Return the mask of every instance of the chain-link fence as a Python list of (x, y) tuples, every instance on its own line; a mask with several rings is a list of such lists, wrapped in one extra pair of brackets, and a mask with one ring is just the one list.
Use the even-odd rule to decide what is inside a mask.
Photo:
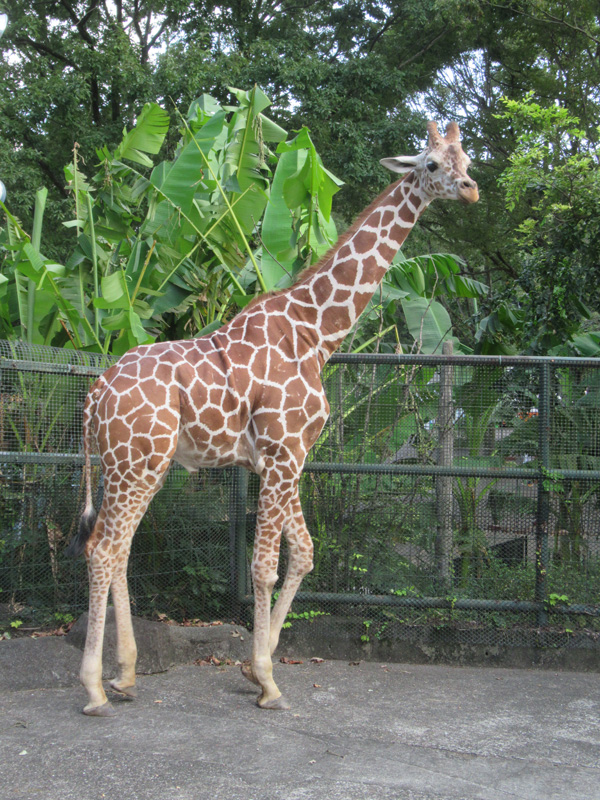
[[(460, 630), (473, 637), (494, 630), (514, 641), (525, 628), (596, 637), (600, 604), (600, 360), (453, 356), (339, 355), (333, 357), (323, 373), (332, 414), (306, 465), (301, 484), (302, 505), (315, 545), (315, 565), (294, 605), (296, 613), (362, 615), (366, 637), (391, 625)], [(85, 565), (65, 558), (62, 550), (76, 527), (83, 499), (80, 420), (84, 398), (92, 379), (107, 367), (109, 359), (90, 354), (0, 342), (0, 601), (40, 619), (76, 613), (87, 607)], [(135, 614), (161, 613), (174, 618), (247, 620), (251, 610), (250, 564), (259, 480), (240, 469), (206, 470), (192, 476), (174, 464), (166, 484), (153, 501), (135, 537), (130, 560), (130, 585)]]

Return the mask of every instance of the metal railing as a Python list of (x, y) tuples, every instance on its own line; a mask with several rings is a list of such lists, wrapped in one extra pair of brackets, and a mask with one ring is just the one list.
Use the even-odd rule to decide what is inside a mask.
[[(303, 507), (315, 544), (315, 570), (307, 577), (294, 607), (309, 607), (317, 613), (379, 613), (408, 624), (487, 624), (568, 625), (595, 629), (600, 605), (600, 517), (598, 483), (600, 476), (600, 359), (336, 354), (323, 372), (331, 408), (330, 419), (307, 462), (301, 484)], [(111, 363), (106, 357), (0, 341), (0, 590), (0, 601), (54, 615), (85, 607), (86, 582), (83, 565), (68, 562), (61, 553), (77, 521), (81, 498), (80, 417), (89, 381)], [(258, 487), (256, 478), (239, 469), (207, 470), (195, 477), (176, 467), (150, 508), (134, 540), (130, 564), (132, 595), (137, 613), (159, 612), (178, 617), (242, 617), (252, 602), (249, 571)]]

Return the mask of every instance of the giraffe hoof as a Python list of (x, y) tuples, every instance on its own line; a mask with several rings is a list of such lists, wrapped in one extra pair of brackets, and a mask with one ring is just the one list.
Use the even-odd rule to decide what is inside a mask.
[(130, 686), (122, 687), (118, 685), (116, 681), (110, 683), (110, 687), (112, 691), (124, 699), (132, 700), (137, 698), (137, 690), (135, 686)]
[(253, 673), (251, 663), (248, 661), (242, 664), (241, 669), (242, 674), (246, 679), (250, 681), (256, 685), (260, 685)]
[(263, 701), (262, 696), (258, 698), (257, 703), (260, 708), (272, 710), (290, 710), (290, 705), (285, 699), (282, 695), (275, 698)]
[(113, 707), (109, 701), (99, 706), (91, 707), (86, 706), (83, 710), (84, 714), (89, 716), (104, 717), (115, 717), (116, 713)]

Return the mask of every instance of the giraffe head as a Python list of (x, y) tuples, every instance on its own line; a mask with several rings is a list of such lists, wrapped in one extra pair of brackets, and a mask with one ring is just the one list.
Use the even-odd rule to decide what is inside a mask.
[(466, 174), (471, 161), (461, 148), (459, 126), (453, 121), (447, 127), (445, 136), (440, 135), (435, 122), (429, 122), (427, 128), (429, 136), (427, 148), (417, 156), (401, 156), (382, 159), (380, 163), (392, 171), (402, 174), (414, 171), (420, 191), (431, 200), (437, 198), (458, 200), (466, 204), (477, 202), (479, 197), (477, 184)]

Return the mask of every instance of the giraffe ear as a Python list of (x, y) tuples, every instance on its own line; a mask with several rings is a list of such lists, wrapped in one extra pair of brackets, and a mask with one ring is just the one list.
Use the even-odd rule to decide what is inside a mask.
[(415, 168), (418, 161), (418, 156), (400, 156), (396, 157), (393, 157), (381, 159), (380, 164), (390, 170), (397, 173), (404, 174)]

